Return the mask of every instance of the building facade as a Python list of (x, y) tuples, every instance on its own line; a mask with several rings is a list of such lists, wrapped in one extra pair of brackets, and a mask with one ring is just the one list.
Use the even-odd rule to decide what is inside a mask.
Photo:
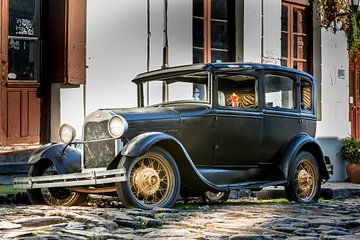
[[(34, 141), (58, 140), (57, 134), (59, 125), (65, 122), (71, 123), (76, 129), (81, 139), (82, 125), (85, 115), (99, 108), (126, 107), (136, 107), (136, 87), (131, 81), (138, 73), (161, 68), (163, 61), (165, 1), (152, 1), (140, 0), (107, 0), (106, 4), (97, 0), (51, 0), (47, 1), (35, 0), (0, 0), (2, 7), (1, 55), (3, 70), (1, 122), (1, 144), (12, 144), (23, 140)], [(349, 65), (346, 35), (341, 31), (334, 32), (321, 28), (317, 7), (317, 1), (302, 0), (168, 0), (167, 22), (167, 31), (169, 51), (169, 66), (173, 66), (201, 62), (231, 61), (246, 62), (259, 62), (281, 65), (309, 72), (317, 78), (318, 118), (317, 139), (334, 164), (334, 175), (331, 180), (342, 181), (346, 179), (345, 164), (339, 152), (341, 144), (340, 139), (351, 134), (351, 120), (356, 122), (355, 117), (349, 118), (349, 103), (355, 105), (355, 96), (349, 96), (349, 70), (357, 68)], [(12, 69), (11, 61), (16, 61), (16, 53), (22, 58), (31, 58), (31, 70), (38, 64), (40, 69), (26, 76), (27, 65), (19, 72)], [(35, 8), (34, 12), (26, 13), (25, 9), (16, 10), (16, 5), (27, 1)], [(33, 34), (17, 29), (26, 24), (32, 16)], [(30, 46), (26, 53), (20, 53), (26, 44)], [(352, 74), (350, 79), (358, 78)], [(24, 12), (30, 16), (21, 16)], [(41, 31), (36, 30), (37, 23)], [(37, 61), (36, 54), (41, 55)], [(11, 29), (15, 23), (15, 30)]]

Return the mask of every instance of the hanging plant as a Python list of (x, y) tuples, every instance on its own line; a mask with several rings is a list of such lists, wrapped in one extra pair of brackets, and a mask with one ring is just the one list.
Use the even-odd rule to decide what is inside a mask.
[(339, 30), (343, 30), (347, 34), (348, 44), (348, 51), (350, 56), (356, 53), (360, 50), (360, 20), (359, 15), (353, 14), (350, 8), (347, 0), (318, 0), (319, 5), (318, 9), (320, 14), (321, 22), (321, 26), (327, 29), (331, 29), (335, 32)]
[(356, 54), (360, 49), (360, 19), (359, 15), (353, 15), (349, 17), (349, 28), (347, 32), (348, 46), (349, 55), (352, 56)]

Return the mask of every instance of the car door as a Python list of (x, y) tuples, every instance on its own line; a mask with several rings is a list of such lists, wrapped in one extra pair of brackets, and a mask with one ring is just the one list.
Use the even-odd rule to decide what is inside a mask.
[(295, 74), (288, 73), (280, 71), (264, 71), (263, 75), (264, 107), (263, 111), (264, 119), (262, 158), (263, 164), (274, 164), (276, 161), (276, 154), (293, 138), (300, 132), (300, 122), (301, 122), (298, 103), (297, 78)]
[(259, 92), (258, 75), (256, 71), (248, 72), (226, 73), (218, 73), (216, 77), (218, 89), (217, 94), (217, 101), (218, 105), (215, 111), (216, 116), (215, 121), (215, 147), (214, 162), (213, 167), (218, 168), (241, 169), (254, 167), (259, 160), (262, 141), (262, 125), (263, 117), (259, 107)]

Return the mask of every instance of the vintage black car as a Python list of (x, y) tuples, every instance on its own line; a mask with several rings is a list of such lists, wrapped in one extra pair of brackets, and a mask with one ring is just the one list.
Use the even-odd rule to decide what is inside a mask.
[(297, 202), (313, 202), (318, 200), (321, 184), (329, 179), (328, 167), (330, 163), (314, 138), (316, 127), (316, 83), (313, 77), (306, 73), (282, 67), (262, 64), (226, 63), (200, 64), (170, 68), (141, 74), (133, 80), (138, 90), (138, 108), (122, 109), (101, 109), (87, 116), (83, 128), (83, 140), (75, 141), (75, 130), (68, 124), (61, 125), (60, 136), (62, 143), (48, 144), (35, 151), (29, 159), (30, 169), (28, 178), (17, 178), (14, 182), (16, 188), (28, 189), (30, 199), (33, 204), (68, 205), (80, 204), (85, 201), (88, 193), (117, 194), (124, 205), (148, 209), (156, 207), (172, 207), (179, 197), (199, 196), (205, 194), (208, 199), (226, 200), (230, 190), (244, 189), (259, 190), (268, 186), (285, 186), (287, 198)]

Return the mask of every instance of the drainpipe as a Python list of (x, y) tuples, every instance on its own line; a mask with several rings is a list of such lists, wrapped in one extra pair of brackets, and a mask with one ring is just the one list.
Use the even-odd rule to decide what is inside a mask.
[(168, 0), (164, 0), (164, 14), (163, 31), (163, 38), (164, 42), (163, 51), (163, 64), (162, 69), (167, 68), (169, 63), (168, 62)]
[[(163, 51), (163, 62), (162, 69), (164, 69), (168, 68), (169, 64), (168, 53), (168, 0), (164, 0), (164, 13), (163, 32), (163, 38), (164, 42)], [(162, 98), (163, 102), (167, 102), (168, 100), (168, 86), (166, 82), (164, 81), (163, 80), (162, 93)]]
[[(147, 72), (151, 71), (150, 70), (150, 53), (151, 33), (150, 16), (150, 0), (147, 0), (147, 57), (146, 55), (147, 61)], [(149, 106), (149, 82), (147, 82), (146, 85), (147, 101), (147, 105), (145, 106)], [(143, 101), (142, 99), (142, 103), (143, 105)]]
[(261, 63), (264, 63), (264, 0), (261, 0)]

